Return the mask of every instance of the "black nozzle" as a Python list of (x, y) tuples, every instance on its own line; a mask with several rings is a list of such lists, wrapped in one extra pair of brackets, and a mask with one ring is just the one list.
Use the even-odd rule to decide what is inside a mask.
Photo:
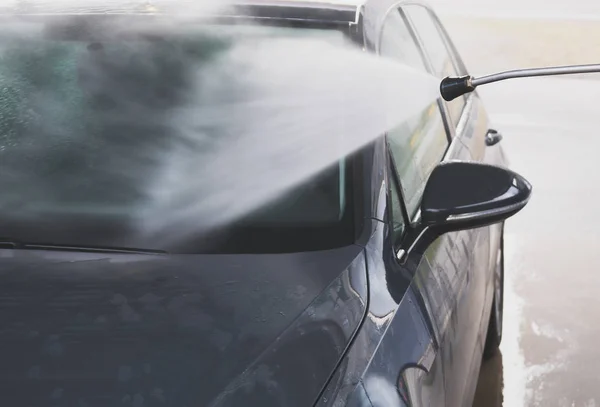
[(467, 93), (472, 92), (475, 88), (472, 84), (472, 77), (468, 75), (467, 76), (457, 77), (447, 77), (441, 81), (440, 88), (441, 96), (447, 101), (451, 101)]

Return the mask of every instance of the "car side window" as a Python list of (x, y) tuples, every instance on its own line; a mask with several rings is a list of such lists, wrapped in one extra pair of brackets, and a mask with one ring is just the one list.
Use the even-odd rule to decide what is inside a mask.
[(426, 72), (427, 69), (421, 53), (418, 48), (405, 20), (398, 9), (390, 13), (386, 18), (382, 27), (380, 46), (379, 51), (380, 55), (397, 60), (413, 68)]
[(411, 218), (415, 216), (419, 208), (426, 182), (436, 165), (441, 161), (448, 146), (448, 142), (442, 114), (437, 103), (436, 101), (430, 105), (420, 114), (406, 121), (401, 125), (388, 132), (387, 138), (388, 146), (392, 156), (396, 172), (400, 179), (405, 202), (408, 214)]
[[(449, 76), (459, 76), (463, 73), (460, 72), (444, 38), (445, 37), (437, 22), (431, 14), (425, 7), (417, 5), (410, 5), (402, 8), (412, 23), (430, 61), (432, 65), (433, 72), (432, 73), (440, 79)], [(447, 103), (450, 114), (454, 125), (458, 124), (463, 110), (466, 103), (466, 95)]]
[[(394, 169), (402, 187), (402, 193), (408, 214), (411, 218), (417, 213), (426, 182), (433, 169), (441, 160), (447, 148), (448, 140), (441, 111), (436, 100), (420, 113), (403, 122), (395, 128), (389, 131), (386, 138)], [(380, 56), (392, 58), (416, 68), (424, 69), (423, 59), (403, 17), (399, 11), (390, 14), (384, 23), (380, 48)], [(392, 216), (400, 216), (399, 208), (393, 208)]]
[(400, 193), (398, 189), (397, 184), (394, 179), (390, 178), (389, 181), (390, 186), (389, 189), (391, 201), (392, 229), (393, 239), (395, 243), (404, 233), (406, 224), (405, 223), (402, 210), (402, 201)]

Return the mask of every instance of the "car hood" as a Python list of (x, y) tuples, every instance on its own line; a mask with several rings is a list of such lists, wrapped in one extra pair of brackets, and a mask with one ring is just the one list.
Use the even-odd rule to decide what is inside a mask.
[(25, 406), (190, 406), (304, 406), (312, 404), (336, 367), (364, 315), (366, 298), (366, 272), (362, 248), (353, 246), (324, 252), (276, 255), (201, 255), (157, 256), (0, 250), (0, 376), (0, 405)]

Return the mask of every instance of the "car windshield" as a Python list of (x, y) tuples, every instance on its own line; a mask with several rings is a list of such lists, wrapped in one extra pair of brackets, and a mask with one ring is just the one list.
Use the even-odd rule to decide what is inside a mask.
[[(137, 215), (154, 197), (147, 192), (160, 180), (167, 179), (157, 157), (165, 157), (178, 133), (171, 112), (187, 103), (185, 89), (190, 87), (189, 61), (203, 61), (236, 41), (249, 41), (264, 37), (313, 36), (335, 44), (347, 41), (342, 30), (269, 26), (209, 26), (154, 35), (110, 36), (105, 31), (100, 35), (85, 24), (57, 23), (31, 19), (2, 24), (0, 35), (0, 238), (22, 242), (45, 244), (133, 248), (181, 253), (262, 253), (329, 249), (352, 243), (354, 237), (352, 177), (353, 161), (346, 157), (275, 200), (208, 233), (202, 227), (203, 221), (192, 216), (185, 220), (190, 225), (198, 224), (198, 230), (183, 241), (166, 244), (159, 238), (149, 239), (141, 233)], [(221, 126), (202, 130), (220, 142), (232, 142)], [(198, 165), (197, 178), (211, 172), (209, 166)], [(204, 100), (202, 104), (209, 111), (212, 100)]]

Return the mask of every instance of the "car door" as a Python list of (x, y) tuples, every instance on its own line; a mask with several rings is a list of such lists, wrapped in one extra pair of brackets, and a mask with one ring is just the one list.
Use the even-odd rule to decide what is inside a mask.
[[(490, 227), (447, 234), (438, 240), (439, 251), (428, 253), (426, 257), (451, 298), (447, 311), (435, 312), (442, 345), (447, 406), (465, 406), (471, 404), (477, 380), (483, 347), (483, 327), (487, 327), (487, 312), (491, 272), (490, 267)], [(402, 8), (409, 21), (427, 58), (430, 72), (439, 78), (459, 75), (462, 65), (456, 55), (452, 53), (452, 47), (441, 26), (433, 13), (422, 5), (409, 5)], [(481, 127), (480, 113), (467, 98), (462, 97), (450, 102), (440, 102), (452, 143), (444, 159), (465, 159), (479, 161), (485, 161), (485, 142)]]
[[(460, 120), (454, 123), (456, 138), (470, 150), (473, 160), (499, 166), (504, 166), (508, 165), (501, 142), (502, 136), (492, 127), (483, 103), (476, 91), (464, 96), (465, 100), (465, 106)], [(483, 274), (485, 289), (479, 292), (483, 297), (484, 305), (479, 309), (482, 314), (479, 332), (478, 351), (482, 352), (485, 344), (494, 293), (494, 282), (498, 256), (502, 254), (502, 237), (504, 223), (499, 223), (479, 230), (480, 248), (477, 252), (479, 256), (478, 263), (479, 274)], [(446, 31), (434, 13), (430, 12), (430, 16), (445, 44), (448, 52), (454, 63), (454, 72), (448, 73), (460, 76), (466, 76), (468, 72), (461, 58)], [(480, 366), (479, 360), (475, 358), (472, 363), (472, 377), (477, 377)], [(472, 380), (465, 394), (474, 394), (476, 386), (476, 380)], [(485, 253), (485, 238), (487, 243), (488, 254)]]
[[(386, 135), (386, 147), (389, 160), (388, 173), (389, 201), (392, 241), (401, 244), (402, 239), (412, 226), (411, 220), (418, 211), (419, 203), (427, 177), (442, 158), (448, 146), (448, 140), (438, 102), (434, 100), (430, 105), (425, 107), (422, 112), (405, 121)], [(442, 356), (437, 339), (429, 346), (423, 358), (425, 362), (419, 366), (405, 366), (398, 383), (400, 393), (411, 406), (446, 406)], [(399, 8), (390, 10), (383, 23), (378, 48), (380, 56), (392, 58), (419, 70), (427, 71), (424, 58), (404, 17)], [(420, 297), (422, 292), (435, 293), (432, 298), (440, 298), (446, 295), (438, 290), (441, 286), (429, 268), (426, 263), (416, 271), (416, 265), (403, 265), (414, 273), (412, 286)], [(432, 337), (437, 338), (437, 331), (429, 317), (429, 325)], [(422, 314), (429, 315), (428, 306), (421, 297)], [(387, 265), (395, 270), (389, 270), (388, 274), (393, 275), (397, 270), (397, 266)], [(394, 245), (396, 251), (400, 246)]]

